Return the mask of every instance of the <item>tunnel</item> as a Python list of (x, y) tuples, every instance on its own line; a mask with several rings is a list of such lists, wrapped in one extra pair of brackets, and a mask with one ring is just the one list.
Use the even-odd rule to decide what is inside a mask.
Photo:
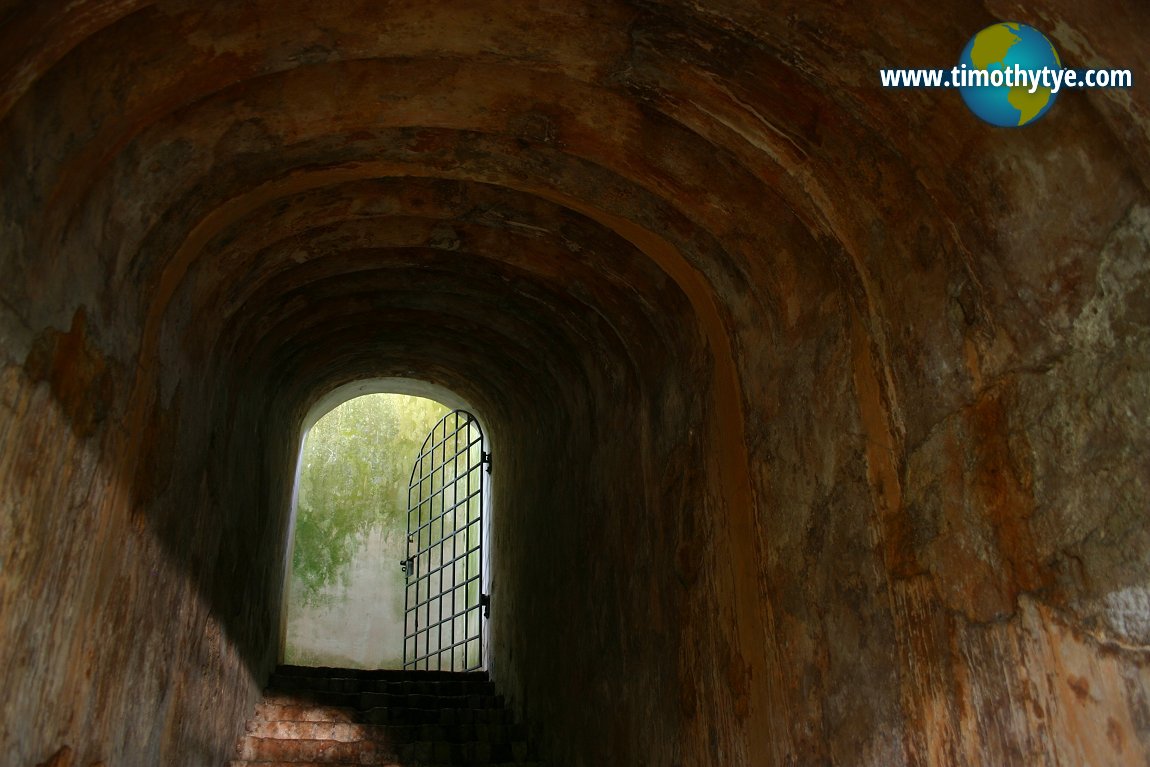
[[(492, 438), (490, 675), (553, 765), (1137, 765), (1150, 757), (1150, 7), (1138, 1), (796, 2), (649, 0), (393, 0), (0, 0), (0, 669), (0, 763), (22, 767), (220, 766), (277, 662), (293, 474), (304, 420), (320, 402), (361, 382), (400, 379), (441, 388), (473, 406)], [(881, 88), (880, 67), (951, 67), (974, 33), (1000, 20), (1027, 23), (1046, 34), (1067, 66), (1128, 68), (1133, 88), (1064, 92), (1040, 122), (1009, 130), (982, 123), (953, 90)]]

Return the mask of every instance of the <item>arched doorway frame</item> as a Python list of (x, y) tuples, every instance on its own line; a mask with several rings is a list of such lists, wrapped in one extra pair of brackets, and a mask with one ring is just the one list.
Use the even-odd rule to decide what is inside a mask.
[[(288, 527), (285, 543), (279, 602), (279, 627), (277, 639), (277, 663), (284, 663), (287, 645), (288, 625), (288, 609), (298, 507), (298, 496), (304, 447), (308, 433), (319, 420), (348, 401), (370, 394), (397, 394), (420, 397), (437, 402), (452, 410), (464, 410), (472, 414), (481, 424), (485, 452), (492, 453), (492, 434), (486, 419), (473, 405), (451, 390), (432, 382), (402, 377), (380, 377), (353, 381), (337, 387), (319, 397), (309, 409), (302, 420), (297, 434)], [(493, 478), (489, 476), (483, 511), (483, 574), (482, 593), (491, 594), (490, 540), (491, 512), (495, 493)], [(489, 668), (489, 625), (486, 619), (483, 623), (482, 650), (485, 666)]]

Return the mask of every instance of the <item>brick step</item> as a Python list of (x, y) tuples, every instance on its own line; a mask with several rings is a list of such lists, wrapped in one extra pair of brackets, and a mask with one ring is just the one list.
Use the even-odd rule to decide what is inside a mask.
[(283, 692), (270, 689), (265, 696), (265, 702), (278, 705), (316, 705), (363, 710), (380, 707), (404, 707), (430, 709), (435, 708), (468, 708), (475, 709), (503, 707), (503, 698), (497, 695), (394, 695), (385, 693), (313, 691), (301, 692)]
[(286, 740), (245, 736), (238, 744), (236, 756), (240, 761), (278, 761), (282, 762), (303, 761), (327, 764), (339, 762), (362, 765), (410, 764), (414, 762), (435, 762), (450, 764), (487, 765), (492, 763), (530, 760), (530, 748), (525, 742), (505, 743), (493, 743), (478, 741), (452, 743), (437, 741), (391, 744), (362, 740), (347, 742), (331, 740)]
[(325, 740), (347, 742), (366, 740), (379, 743), (406, 743), (422, 741), (466, 742), (471, 741), (484, 741), (492, 743), (503, 743), (526, 739), (525, 728), (504, 724), (413, 724), (409, 725), (389, 724), (382, 725), (339, 722), (276, 721), (268, 722), (252, 721), (247, 724), (247, 734), (253, 738), (282, 739)]

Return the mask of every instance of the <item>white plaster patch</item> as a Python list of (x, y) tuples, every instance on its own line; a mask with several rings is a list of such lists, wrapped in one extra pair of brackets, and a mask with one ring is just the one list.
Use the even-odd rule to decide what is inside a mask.
[(1128, 639), (1143, 642), (1150, 640), (1150, 588), (1143, 586), (1133, 586), (1108, 594), (1104, 599), (1107, 620), (1113, 629)]
[(1108, 67), (1112, 65), (1101, 57), (1082, 33), (1070, 23), (1062, 19), (1058, 19), (1055, 23), (1048, 36), (1055, 41), (1065, 67), (1065, 54), (1068, 53), (1080, 63), (1076, 66), (1102, 67)]
[(1074, 340), (1077, 347), (1084, 349), (1113, 347), (1117, 341), (1111, 327), (1115, 306), (1121, 306), (1127, 299), (1127, 294), (1139, 276), (1150, 268), (1150, 264), (1142, 257), (1143, 247), (1136, 243), (1150, 242), (1150, 208), (1139, 205), (1132, 208), (1125, 219), (1110, 237), (1101, 251), (1096, 293), (1085, 305), (1074, 322)]

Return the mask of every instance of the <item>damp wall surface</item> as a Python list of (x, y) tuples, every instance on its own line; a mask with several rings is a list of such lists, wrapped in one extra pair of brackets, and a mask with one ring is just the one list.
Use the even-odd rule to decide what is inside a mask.
[(302, 423), (315, 402), (355, 380), (394, 377), (430, 381), (471, 402), (491, 434), (493, 455), (492, 674), (555, 764), (748, 765), (1144, 764), (1150, 754), (1150, 464), (1150, 102), (1145, 89), (1064, 94), (1042, 121), (1019, 131), (988, 130), (950, 93), (878, 89), (878, 66), (947, 66), (973, 33), (997, 19), (1019, 19), (1044, 31), (1069, 65), (1131, 68), (1137, 85), (1150, 73), (1148, 10), (1132, 2), (873, 3), (615, 2), (252, 3), (0, 1), (0, 659), (11, 693), (0, 705), (0, 750), (12, 765), (220, 765), (276, 658), (293, 468)]

